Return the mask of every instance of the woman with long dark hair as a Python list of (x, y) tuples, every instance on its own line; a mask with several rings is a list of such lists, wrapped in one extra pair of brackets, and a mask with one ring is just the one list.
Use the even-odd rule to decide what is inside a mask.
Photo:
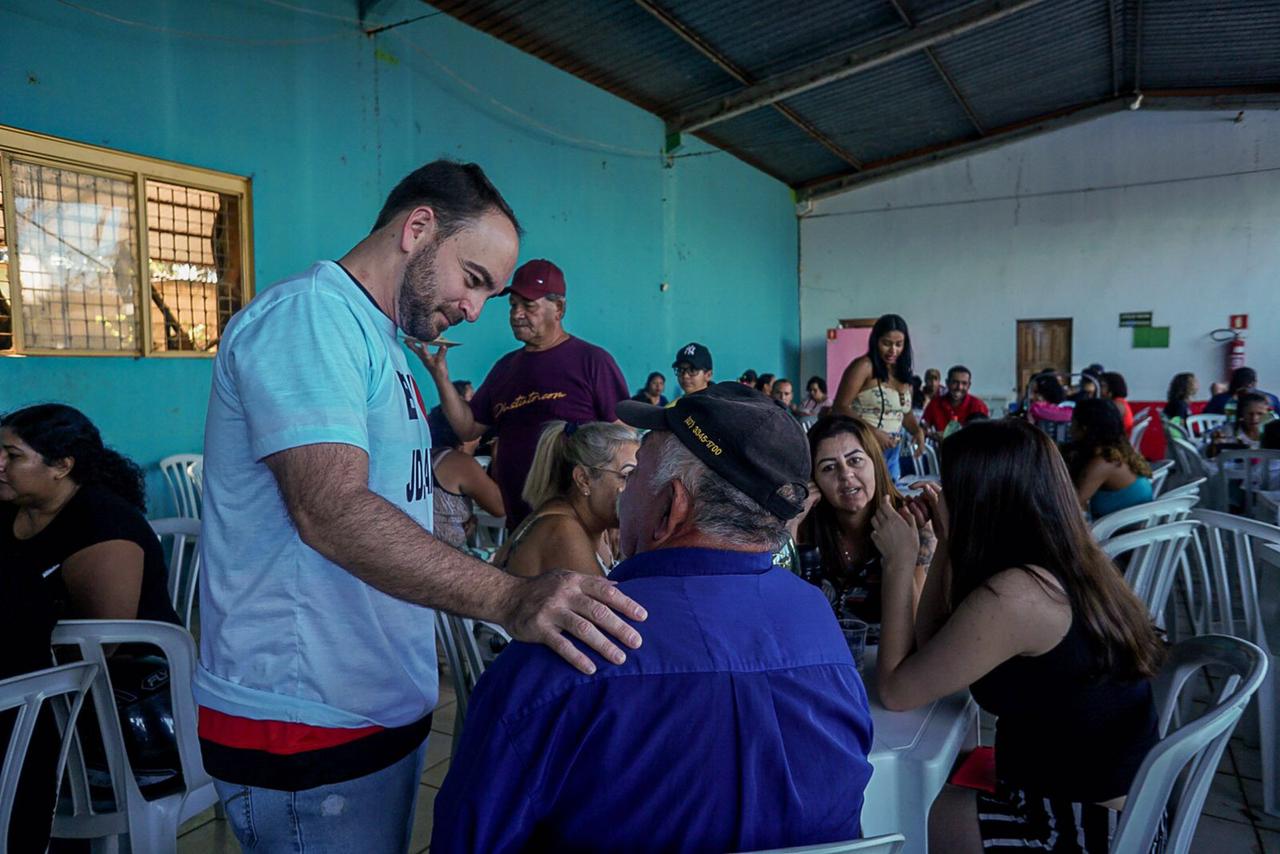
[[(1158, 739), (1151, 681), (1162, 661), (1163, 647), (1142, 604), (1095, 541), (1080, 514), (1073, 485), (1058, 450), (1044, 433), (1018, 419), (974, 423), (946, 439), (942, 448), (941, 490), (931, 487), (903, 513), (882, 502), (874, 519), (873, 540), (884, 556), (883, 619), (877, 670), (880, 701), (888, 708), (909, 710), (968, 687), (981, 708), (997, 716), (995, 794), (948, 787), (935, 803), (930, 818), (930, 845), (948, 851), (1050, 849), (1055, 838), (1073, 841), (1085, 852), (1105, 852), (1128, 790), (1145, 755)], [(931, 519), (940, 543), (913, 621), (911, 597), (918, 523)]]
[(1164, 416), (1169, 420), (1185, 419), (1191, 415), (1190, 403), (1199, 390), (1197, 377), (1194, 373), (1188, 372), (1175, 374), (1170, 383), (1167, 394), (1167, 401), (1163, 411)]
[(1132, 429), (1134, 421), (1134, 414), (1127, 400), (1128, 392), (1127, 383), (1123, 375), (1117, 372), (1104, 372), (1103, 377), (1103, 390), (1102, 397), (1111, 401), (1121, 415), (1123, 427), (1126, 433)]
[[(881, 621), (882, 556), (871, 540), (871, 519), (882, 497), (887, 497), (896, 509), (906, 504), (890, 477), (873, 429), (860, 419), (843, 416), (830, 416), (820, 419), (809, 431), (813, 479), (820, 497), (799, 526), (798, 543), (817, 547), (821, 558), (821, 580), (828, 583), (837, 617), (854, 617), (873, 624)], [(927, 524), (920, 527), (913, 588), (918, 599), (936, 543), (931, 527)]]
[(1094, 519), (1137, 504), (1151, 501), (1153, 497), (1152, 470), (1149, 463), (1130, 446), (1119, 411), (1110, 399), (1081, 400), (1074, 409), (1071, 424), (1071, 442), (1064, 451), (1081, 506), (1089, 510)]
[(56, 585), (68, 605), (67, 616), (90, 619), (144, 619), (180, 623), (167, 594), (167, 568), (160, 544), (145, 518), (145, 489), (141, 470), (131, 460), (104, 446), (100, 432), (82, 412), (63, 404), (44, 404), (21, 409), (0, 419), (0, 554), (19, 571), (42, 574)]
[(861, 418), (874, 428), (877, 441), (883, 450), (890, 475), (895, 479), (900, 475), (899, 432), (904, 425), (914, 438), (919, 451), (923, 452), (924, 434), (912, 411), (912, 379), (913, 354), (908, 327), (904, 319), (893, 313), (878, 318), (872, 329), (866, 355), (858, 357), (844, 371), (832, 405), (833, 413)]

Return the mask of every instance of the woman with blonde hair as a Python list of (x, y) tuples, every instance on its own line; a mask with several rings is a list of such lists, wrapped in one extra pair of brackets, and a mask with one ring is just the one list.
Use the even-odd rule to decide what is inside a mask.
[(593, 575), (606, 575), (616, 561), (608, 532), (618, 527), (617, 500), (635, 466), (639, 441), (634, 431), (624, 425), (596, 422), (578, 425), (562, 421), (550, 421), (544, 428), (521, 496), (535, 511), (519, 525), (496, 556), (493, 563), (513, 574), (530, 578), (558, 568)]

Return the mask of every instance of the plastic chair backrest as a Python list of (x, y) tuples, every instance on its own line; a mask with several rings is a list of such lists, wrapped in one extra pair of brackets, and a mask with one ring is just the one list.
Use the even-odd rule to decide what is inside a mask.
[(898, 854), (905, 845), (905, 838), (900, 832), (862, 839), (795, 847), (760, 850), (749, 854)]
[(1102, 550), (1113, 559), (1126, 554), (1130, 555), (1125, 577), (1131, 588), (1147, 607), (1150, 615), (1157, 624), (1163, 625), (1166, 606), (1176, 577), (1176, 571), (1182, 558), (1193, 538), (1198, 522), (1188, 520), (1172, 522), (1115, 536), (1101, 543)]
[(201, 508), (203, 504), (203, 456), (190, 464), (188, 468), (188, 473), (194, 490)]
[(17, 676), (0, 681), (0, 713), (17, 709), (17, 714), (8, 742), (4, 746), (3, 765), (0, 769), (0, 851), (6, 850), (15, 799), (35, 727), (46, 702), (65, 697), (62, 705), (51, 703), (62, 734), (53, 781), (61, 780), (73, 738), (75, 725), (85, 697), (98, 671), (98, 665), (84, 662), (58, 666)]
[(1206, 478), (1198, 478), (1194, 480), (1177, 487), (1164, 492), (1160, 496), (1161, 501), (1190, 495), (1195, 496), (1199, 501), (1200, 495), (1200, 489), (1206, 482)]
[(1093, 523), (1092, 530), (1097, 540), (1102, 542), (1130, 529), (1147, 528), (1186, 518), (1195, 506), (1198, 496), (1192, 494), (1163, 498), (1125, 508), (1103, 516)]
[(1151, 425), (1153, 421), (1150, 410), (1147, 410), (1145, 414), (1137, 419), (1130, 431), (1129, 438), (1130, 444), (1135, 450), (1139, 449), (1142, 440), (1146, 431)]
[(177, 516), (200, 519), (201, 510), (200, 497), (191, 475), (191, 465), (200, 461), (202, 471), (202, 454), (177, 454), (162, 459), (159, 464), (161, 472), (169, 488)]
[(200, 562), (199, 539), (201, 527), (200, 520), (181, 517), (172, 517), (163, 519), (148, 520), (151, 527), (169, 552), (167, 585), (170, 600), (182, 624), (190, 631), (195, 598), (199, 580)]
[(470, 694), (462, 652), (458, 646), (452, 627), (445, 612), (436, 610), (437, 638), (444, 651), (454, 687), (456, 704), (454, 738), (455, 747), (465, 718)]
[(1232, 514), (1206, 510), (1195, 510), (1190, 517), (1201, 525), (1191, 555), (1192, 560), (1206, 568), (1212, 585), (1212, 593), (1217, 602), (1214, 630), (1250, 641), (1269, 650), (1262, 615), (1254, 552), (1266, 547), (1280, 548), (1280, 527)]
[(1152, 488), (1153, 498), (1159, 498), (1162, 492), (1165, 484), (1174, 464), (1172, 460), (1162, 460), (1152, 464)]
[[(75, 620), (59, 622), (53, 631), (52, 646), (77, 648), (82, 660), (99, 665), (91, 690), (113, 792), (114, 809), (98, 812), (89, 790), (88, 775), (83, 756), (73, 748), (68, 766), (71, 800), (71, 814), (55, 814), (53, 835), (58, 838), (95, 838), (128, 834), (132, 850), (161, 853), (176, 851), (178, 827), (181, 821), (213, 805), (218, 800), (211, 779), (203, 767), (197, 731), (196, 708), (191, 688), (196, 657), (193, 637), (182, 627), (160, 622), (136, 620)], [(148, 644), (157, 647), (166, 659), (169, 676), (168, 683), (183, 786), (176, 792), (148, 801), (140, 791), (125, 746), (107, 667), (106, 648), (121, 644)]]
[(1223, 480), (1239, 480), (1244, 499), (1244, 515), (1251, 515), (1255, 492), (1274, 488), (1271, 482), (1273, 467), (1280, 463), (1280, 450), (1268, 449), (1231, 449), (1221, 451), (1216, 458)]
[[(1157, 702), (1161, 740), (1148, 752), (1131, 785), (1110, 849), (1117, 854), (1149, 850), (1161, 818), (1168, 812), (1167, 854), (1185, 854), (1190, 848), (1192, 838), (1216, 770), (1234, 728), (1250, 698), (1263, 682), (1268, 666), (1267, 655), (1255, 645), (1237, 638), (1214, 635), (1190, 638), (1174, 646), (1153, 687)], [(1229, 672), (1215, 698), (1202, 714), (1170, 732), (1169, 727), (1185, 684), (1200, 668), (1211, 667)]]
[(1227, 422), (1227, 416), (1220, 414), (1197, 414), (1188, 416), (1185, 420), (1186, 431), (1193, 440), (1203, 440), (1206, 435)]

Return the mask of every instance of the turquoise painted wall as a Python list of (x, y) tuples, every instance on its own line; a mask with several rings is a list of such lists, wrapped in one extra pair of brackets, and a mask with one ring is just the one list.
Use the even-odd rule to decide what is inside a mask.
[[(797, 226), (788, 188), (731, 157), (694, 143), (670, 164), (662, 156), (663, 128), (658, 118), (440, 14), (368, 38), (354, 20), (355, 0), (292, 0), (315, 15), (250, 0), (95, 0), (92, 9), (139, 24), (127, 25), (46, 0), (0, 0), (0, 124), (249, 176), (253, 183), (255, 275), (259, 290), (321, 258), (338, 257), (365, 234), (387, 192), (401, 176), (427, 160), (448, 156), (480, 162), (510, 201), (526, 229), (521, 258), (550, 257), (565, 270), (569, 291), (567, 328), (611, 351), (634, 387), (653, 369), (668, 373), (675, 349), (692, 339), (711, 346), (720, 378), (731, 378), (747, 367), (786, 373), (798, 364)], [(81, 407), (98, 423), (108, 441), (150, 469), (164, 455), (200, 448), (211, 363), (186, 359), (0, 358), (0, 412), (34, 401), (59, 400)], [(496, 357), (513, 348), (504, 305), (493, 304), (476, 324), (451, 331), (465, 345), (450, 355), (454, 376), (479, 380)], [(389, 23), (433, 12), (426, 4), (401, 0), (377, 7), (377, 22)], [(168, 502), (152, 472), (152, 514), (166, 513)]]

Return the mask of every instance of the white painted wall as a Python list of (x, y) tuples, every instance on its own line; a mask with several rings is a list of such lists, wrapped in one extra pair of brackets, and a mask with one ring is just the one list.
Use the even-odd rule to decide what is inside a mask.
[[(818, 203), (801, 224), (801, 320), (803, 377), (824, 370), (825, 330), (842, 317), (873, 317), (891, 311), (905, 316), (911, 327), (918, 371), (962, 361), (974, 371), (974, 392), (985, 397), (1008, 398), (1014, 384), (1016, 319), (1074, 317), (1074, 370), (1096, 360), (1126, 376), (1132, 399), (1162, 399), (1173, 373), (1191, 369), (1201, 378), (1202, 394), (1225, 373), (1224, 345), (1211, 342), (1208, 332), (1227, 325), (1229, 314), (1250, 314), (1246, 362), (1260, 372), (1262, 387), (1280, 391), (1280, 113), (1259, 110), (1234, 123), (1236, 112), (1127, 112), (855, 190)], [(1169, 350), (1133, 349), (1131, 330), (1118, 328), (1119, 312), (1153, 310), (1155, 325), (1172, 327)]]

